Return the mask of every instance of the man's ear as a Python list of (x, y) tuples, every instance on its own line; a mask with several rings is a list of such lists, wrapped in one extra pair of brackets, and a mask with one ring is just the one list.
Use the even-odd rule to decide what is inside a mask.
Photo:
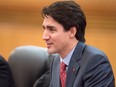
[(75, 36), (75, 35), (77, 31), (76, 27), (74, 26), (75, 27), (71, 27), (70, 32), (70, 38), (76, 37)]

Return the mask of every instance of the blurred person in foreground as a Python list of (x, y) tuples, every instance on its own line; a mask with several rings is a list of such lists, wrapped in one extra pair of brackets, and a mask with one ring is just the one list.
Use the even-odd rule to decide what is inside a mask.
[[(53, 59), (51, 67), (51, 74), (50, 87), (115, 87), (115, 84), (114, 77), (111, 65), (106, 55), (100, 50), (94, 47), (85, 44), (85, 36), (86, 18), (84, 12), (78, 4), (72, 0), (65, 0), (63, 1), (59, 1), (55, 2), (50, 5), (43, 8), (42, 11), (42, 15), (44, 19), (43, 22), (43, 26), (44, 30), (42, 38), (45, 40), (48, 49), (48, 53), (51, 54), (57, 53), (60, 55), (58, 56), (57, 56)], [(63, 83), (61, 78), (64, 76), (60, 76), (60, 68), (62, 61), (66, 66), (66, 75), (63, 77), (67, 77), (66, 78)]]
[(14, 84), (14, 83), (11, 70), (9, 65), (7, 61), (0, 55), (0, 87), (15, 87)]

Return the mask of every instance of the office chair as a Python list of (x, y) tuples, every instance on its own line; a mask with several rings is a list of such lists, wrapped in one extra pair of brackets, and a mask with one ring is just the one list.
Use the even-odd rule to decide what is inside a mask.
[[(41, 79), (43, 74), (44, 75), (47, 71), (48, 76), (47, 74), (47, 79), (42, 83), (40, 84), (44, 84), (47, 85), (43, 87), (48, 87), (49, 83), (49, 75), (48, 71), (49, 71), (50, 60), (50, 56), (47, 52), (47, 49), (42, 47), (34, 46), (20, 46), (16, 48), (11, 52), (11, 53), (8, 59), (8, 62), (11, 68), (12, 73), (14, 80), (14, 84), (15, 82), (16, 87), (37, 87), (34, 85), (37, 85), (37, 81), (40, 77)], [(42, 87), (41, 85), (40, 87)]]

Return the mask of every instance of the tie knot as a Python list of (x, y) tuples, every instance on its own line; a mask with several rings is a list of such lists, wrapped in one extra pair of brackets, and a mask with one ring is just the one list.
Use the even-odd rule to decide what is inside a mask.
[(66, 70), (66, 66), (68, 66), (63, 62), (62, 61), (60, 65), (61, 69)]

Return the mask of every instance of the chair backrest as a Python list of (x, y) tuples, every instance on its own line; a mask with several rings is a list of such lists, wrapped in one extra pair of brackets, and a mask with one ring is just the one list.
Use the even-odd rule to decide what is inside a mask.
[(49, 54), (47, 52), (46, 48), (39, 47), (35, 46), (21, 46), (19, 47), (18, 47), (12, 51), (9, 57), (8, 62), (11, 68), (14, 80), (16, 87), (32, 87), (34, 83), (36, 80), (37, 79), (40, 77), (41, 77), (41, 75), (45, 73), (45, 71), (49, 68), (48, 64), (49, 58)]

